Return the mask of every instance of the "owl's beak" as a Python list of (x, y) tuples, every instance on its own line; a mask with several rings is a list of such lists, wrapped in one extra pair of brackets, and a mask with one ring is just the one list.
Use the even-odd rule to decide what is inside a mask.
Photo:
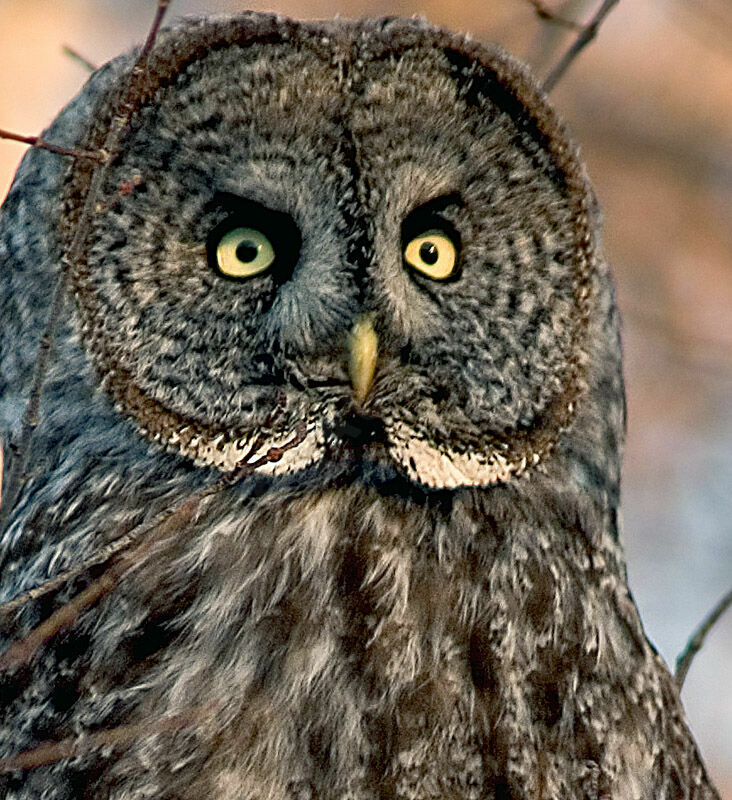
[(373, 326), (373, 314), (364, 314), (357, 319), (350, 333), (348, 342), (349, 358), (349, 373), (355, 397), (359, 405), (363, 403), (369, 391), (373, 381), (378, 353), (378, 338)]

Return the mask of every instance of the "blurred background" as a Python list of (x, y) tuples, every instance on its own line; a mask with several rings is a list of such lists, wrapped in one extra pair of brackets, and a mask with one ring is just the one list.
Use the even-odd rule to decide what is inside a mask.
[[(606, 253), (614, 267), (623, 319), (629, 422), (623, 489), (625, 536), (630, 582), (649, 636), (671, 667), (695, 626), (732, 584), (732, 2), (728, 0), (621, 0), (602, 25), (598, 38), (583, 52), (554, 91), (551, 98), (579, 139), (604, 212)], [(98, 65), (145, 38), (156, 2), (150, 0), (0, 0), (0, 127), (24, 134), (38, 134), (87, 79), (87, 70), (61, 50), (67, 44)], [(229, 12), (250, 8), (300, 17), (416, 15), (481, 39), (499, 42), (543, 76), (576, 35), (565, 27), (539, 18), (530, 0), (274, 0), (265, 2), (174, 0), (169, 16)], [(717, 624), (693, 664), (682, 693), (690, 721), (710, 771), (725, 800), (732, 800), (732, 610)], [(599, 6), (599, 0), (547, 0), (541, 5), (565, 18), (585, 22)], [(25, 147), (0, 140), (0, 198), (4, 197)]]

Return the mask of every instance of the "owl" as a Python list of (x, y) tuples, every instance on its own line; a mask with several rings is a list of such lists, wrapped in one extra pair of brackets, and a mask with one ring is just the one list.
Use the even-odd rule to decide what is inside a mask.
[[(247, 13), (231, 18), (183, 21), (162, 32), (132, 83), (133, 52), (98, 70), (43, 136), (47, 140), (97, 154), (117, 129), (120, 143), (103, 163), (36, 150), (26, 154), (0, 215), (0, 426), (8, 475), (24, 456), (18, 444), (39, 345), (59, 278), (64, 296), (21, 491), (9, 509), (0, 549), (3, 601), (71, 572), (0, 619), (6, 649), (126, 560), (112, 584), (22, 663), (5, 664), (0, 679), (0, 784), (4, 798), (159, 800), (669, 800), (717, 798), (686, 724), (676, 684), (644, 633), (627, 582), (619, 528), (619, 483), (625, 416), (618, 319), (611, 277), (601, 249), (599, 212), (576, 146), (526, 69), (500, 50), (414, 20), (389, 19), (299, 23), (276, 16)], [(23, 769), (11, 757), (29, 753)]]

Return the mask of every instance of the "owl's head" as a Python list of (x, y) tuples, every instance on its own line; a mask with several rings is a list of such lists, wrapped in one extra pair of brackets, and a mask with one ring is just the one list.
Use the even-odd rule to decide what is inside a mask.
[[(303, 442), (270, 467), (275, 473), (292, 472), (325, 460), (386, 463), (418, 483), (431, 487), (480, 486), (507, 479), (543, 461), (572, 424), (589, 388), (588, 367), (600, 328), (591, 322), (605, 278), (598, 270), (591, 193), (575, 148), (526, 71), (503, 53), (415, 21), (393, 20), (301, 24), (271, 16), (248, 14), (233, 19), (190, 23), (163, 33), (150, 58), (148, 79), (138, 95), (121, 151), (111, 166), (81, 257), (71, 263), (73, 284), (86, 345), (112, 398), (146, 435), (200, 462), (233, 471), (257, 439), (260, 453), (289, 439), (300, 424), (307, 430)], [(68, 251), (92, 173), (86, 163), (76, 162), (65, 188), (64, 237)], [(115, 87), (98, 105), (84, 145), (101, 147), (114, 112)]]

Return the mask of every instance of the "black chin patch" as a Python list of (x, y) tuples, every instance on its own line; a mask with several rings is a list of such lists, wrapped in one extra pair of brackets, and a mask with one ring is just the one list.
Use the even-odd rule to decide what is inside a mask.
[(332, 431), (335, 436), (354, 449), (358, 449), (370, 444), (378, 443), (385, 444), (387, 440), (386, 432), (383, 420), (363, 415), (353, 412), (334, 425)]

